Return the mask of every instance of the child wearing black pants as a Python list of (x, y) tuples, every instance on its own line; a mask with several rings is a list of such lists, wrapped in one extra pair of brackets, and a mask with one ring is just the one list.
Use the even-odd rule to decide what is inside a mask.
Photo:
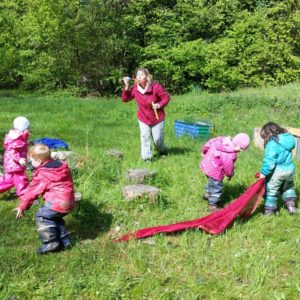
[(32, 179), (25, 192), (20, 198), (20, 204), (15, 210), (17, 219), (22, 218), (25, 210), (29, 209), (36, 198), (41, 194), (46, 204), (37, 211), (35, 220), (40, 240), (43, 244), (38, 250), (38, 254), (44, 254), (61, 250), (71, 246), (70, 242), (63, 218), (75, 208), (75, 202), (73, 184), (71, 173), (66, 163), (52, 160), (50, 151), (47, 145), (37, 144), (30, 149), (29, 158), (35, 170), (33, 174)]

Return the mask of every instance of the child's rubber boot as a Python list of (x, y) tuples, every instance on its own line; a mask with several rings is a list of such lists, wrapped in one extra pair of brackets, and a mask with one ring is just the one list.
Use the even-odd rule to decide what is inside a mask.
[(297, 210), (295, 200), (294, 198), (291, 198), (285, 201), (285, 205), (289, 213), (290, 214), (292, 215), (297, 213)]
[(72, 246), (70, 241), (68, 237), (65, 237), (61, 239), (62, 247), (63, 245), (64, 250), (67, 250), (71, 248)]
[(276, 209), (272, 207), (265, 206), (264, 213), (265, 216), (270, 216), (276, 214)]
[(211, 195), (207, 192), (205, 192), (202, 197), (204, 199), (202, 200), (208, 201), (210, 196)]
[(208, 208), (208, 212), (212, 213), (217, 211), (220, 210), (220, 209), (219, 205), (215, 204), (213, 205), (209, 204)]
[(61, 250), (61, 244), (57, 241), (53, 241), (55, 242), (49, 242), (51, 243), (43, 244), (39, 249), (38, 247), (37, 253), (42, 255), (54, 252), (57, 252)]

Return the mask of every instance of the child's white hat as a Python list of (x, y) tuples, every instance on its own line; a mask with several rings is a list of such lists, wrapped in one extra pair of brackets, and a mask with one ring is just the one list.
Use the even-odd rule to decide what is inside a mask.
[(21, 130), (19, 131), (24, 131), (30, 128), (30, 123), (28, 119), (22, 116), (18, 116), (20, 117), (15, 118), (13, 122), (13, 125), (14, 129)]

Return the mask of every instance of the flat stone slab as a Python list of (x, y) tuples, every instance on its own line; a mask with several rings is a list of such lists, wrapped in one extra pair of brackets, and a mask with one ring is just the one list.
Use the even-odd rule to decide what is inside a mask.
[(137, 185), (128, 185), (123, 188), (123, 195), (126, 201), (131, 201), (137, 199), (146, 197), (149, 198), (150, 203), (151, 202), (156, 202), (158, 196), (161, 191), (159, 188), (152, 186), (140, 184), (135, 184)]
[(124, 157), (124, 153), (118, 150), (114, 149), (110, 149), (106, 151), (106, 154), (110, 156), (118, 158), (122, 158)]
[(145, 169), (128, 169), (125, 176), (127, 182), (135, 183), (140, 184), (138, 183), (143, 183), (148, 179), (156, 175), (157, 171)]
[(51, 151), (51, 158), (55, 160), (63, 161), (67, 162), (69, 166), (72, 170), (78, 168), (82, 167), (83, 163), (84, 165), (84, 160), (82, 156), (79, 156), (79, 154), (72, 151)]

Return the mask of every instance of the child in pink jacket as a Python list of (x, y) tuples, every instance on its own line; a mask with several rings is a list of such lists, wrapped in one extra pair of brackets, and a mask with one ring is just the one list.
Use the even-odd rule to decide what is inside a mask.
[(250, 139), (248, 135), (244, 133), (238, 133), (234, 138), (221, 136), (209, 140), (202, 148), (201, 154), (203, 158), (201, 163), (200, 168), (208, 178), (208, 181), (205, 187), (205, 193), (203, 198), (209, 202), (208, 210), (211, 212), (218, 210), (220, 206), (220, 199), (223, 187), (223, 180), (226, 175), (229, 181), (234, 174), (234, 164), (237, 158), (237, 153), (248, 148), (250, 141)]
[(27, 141), (30, 134), (30, 123), (27, 118), (20, 116), (13, 121), (13, 129), (5, 136), (4, 145), (4, 174), (0, 178), (0, 193), (6, 192), (13, 187), (15, 187), (18, 198), (23, 194), (25, 189), (29, 183), (28, 178), (26, 174), (26, 167), (28, 147), (28, 143)]

